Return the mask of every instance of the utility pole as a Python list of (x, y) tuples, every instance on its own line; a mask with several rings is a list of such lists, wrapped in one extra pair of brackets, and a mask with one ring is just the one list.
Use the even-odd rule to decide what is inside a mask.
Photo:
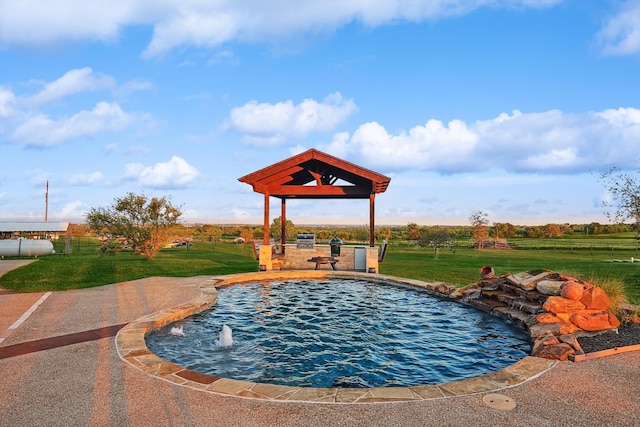
[(46, 185), (45, 202), (45, 212), (44, 221), (47, 222), (48, 220), (48, 199), (49, 183), (47, 179)]

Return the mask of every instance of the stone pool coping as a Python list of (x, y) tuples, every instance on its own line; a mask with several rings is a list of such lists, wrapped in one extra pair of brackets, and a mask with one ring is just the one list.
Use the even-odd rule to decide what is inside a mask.
[(554, 367), (558, 362), (554, 360), (528, 356), (502, 370), (467, 379), (439, 384), (404, 387), (348, 388), (310, 388), (256, 383), (219, 377), (200, 373), (165, 360), (151, 352), (146, 345), (145, 335), (151, 331), (205, 310), (217, 300), (217, 287), (238, 283), (276, 279), (294, 279), (357, 278), (422, 288), (433, 292), (439, 284), (378, 274), (315, 270), (297, 270), (248, 273), (211, 277), (200, 284), (201, 296), (186, 303), (139, 318), (120, 330), (115, 341), (118, 354), (121, 359), (145, 373), (159, 379), (190, 388), (221, 395), (276, 401), (327, 403), (370, 403), (419, 401), (491, 392), (519, 385), (538, 376)]

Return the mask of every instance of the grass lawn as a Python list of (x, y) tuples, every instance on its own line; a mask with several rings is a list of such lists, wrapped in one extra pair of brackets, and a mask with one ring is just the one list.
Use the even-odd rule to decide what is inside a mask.
[[(568, 274), (595, 284), (605, 280), (619, 280), (624, 286), (629, 302), (640, 305), (640, 262), (603, 262), (603, 260), (639, 258), (636, 249), (618, 249), (614, 251), (603, 248), (559, 249), (547, 248), (519, 250), (474, 250), (459, 246), (456, 250), (442, 249), (436, 259), (431, 249), (422, 250), (413, 245), (391, 242), (379, 273), (433, 282), (439, 281), (458, 286), (463, 286), (478, 282), (480, 267), (486, 264), (491, 265), (497, 274), (514, 273), (539, 269), (547, 269)], [(81, 250), (76, 250), (71, 254), (42, 257), (36, 262), (8, 273), (0, 278), (0, 287), (27, 292), (87, 288), (153, 276), (180, 277), (204, 275), (221, 275), (258, 270), (258, 264), (249, 245), (236, 245), (229, 243), (196, 243), (189, 248), (181, 247), (162, 250), (152, 261), (147, 261), (145, 257), (128, 252), (121, 252), (112, 256), (97, 256), (97, 245), (85, 244)], [(55, 247), (59, 254), (64, 248)]]
[[(36, 262), (10, 272), (0, 278), (0, 287), (24, 292), (53, 291), (87, 288), (153, 276), (176, 277), (184, 277), (204, 275), (222, 275), (258, 270), (258, 263), (253, 257), (252, 247), (243, 245), (202, 243), (191, 245), (188, 251), (185, 246), (161, 250), (150, 262), (144, 256), (125, 251), (113, 255), (97, 256), (97, 245), (89, 245), (85, 243), (81, 250), (68, 255), (57, 255), (42, 257)], [(55, 247), (57, 253), (62, 253), (62, 249)]]

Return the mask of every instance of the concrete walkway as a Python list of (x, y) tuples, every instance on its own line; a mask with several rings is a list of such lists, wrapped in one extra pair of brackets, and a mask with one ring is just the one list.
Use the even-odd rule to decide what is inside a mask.
[[(0, 359), (0, 426), (343, 426), (640, 426), (640, 354), (634, 352), (578, 363), (564, 362), (540, 376), (523, 384), (499, 391), (516, 402), (516, 409), (505, 411), (491, 408), (483, 403), (482, 394), (418, 402), (363, 404), (324, 404), (264, 401), (211, 394), (169, 383), (147, 375), (121, 361), (116, 353), (113, 338), (89, 338), (78, 342)], [(152, 278), (89, 289), (51, 293), (17, 328), (6, 331), (45, 294), (20, 294), (0, 291), (0, 333), (5, 335), (0, 351), (18, 344), (69, 335), (78, 336), (87, 331), (100, 330), (130, 322), (140, 317), (190, 300), (200, 295), (199, 285), (206, 277), (187, 278)], [(0, 272), (5, 261), (0, 259)]]

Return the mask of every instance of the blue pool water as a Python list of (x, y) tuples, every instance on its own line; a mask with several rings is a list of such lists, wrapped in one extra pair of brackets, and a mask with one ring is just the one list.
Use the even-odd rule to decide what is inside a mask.
[[(499, 370), (525, 357), (531, 350), (527, 333), (491, 315), (449, 300), (440, 298), (422, 290), (361, 280), (332, 279), (327, 281), (308, 280), (258, 282), (239, 284), (219, 289), (218, 301), (209, 310), (147, 334), (147, 346), (157, 355), (187, 368), (211, 375), (254, 382), (307, 387), (374, 387), (436, 384), (472, 377)], [(217, 345), (224, 324), (231, 328), (234, 343), (229, 348)], [(184, 336), (171, 334), (171, 328), (183, 329)]]

